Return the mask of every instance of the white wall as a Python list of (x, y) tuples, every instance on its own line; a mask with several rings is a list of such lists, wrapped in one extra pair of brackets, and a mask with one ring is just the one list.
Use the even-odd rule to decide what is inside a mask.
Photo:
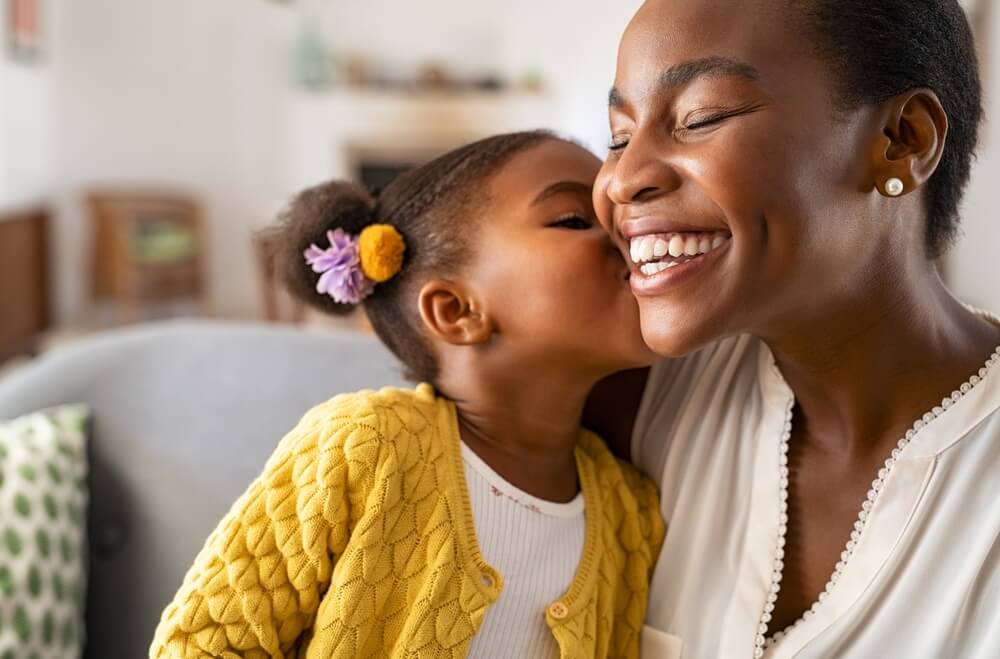
[[(289, 84), (289, 51), (300, 29), (299, 9), (318, 21), (334, 52), (376, 54), (399, 67), (433, 59), (474, 72), (487, 68), (515, 78), (531, 67), (542, 69), (558, 108), (555, 128), (567, 132), (600, 153), (606, 142), (605, 94), (613, 76), (617, 42), (621, 31), (641, 0), (588, 3), (585, 12), (577, 0), (508, 0), (501, 2), (458, 0), (368, 0), (364, 2), (305, 0), (287, 4), (265, 0), (50, 0), (59, 10), (49, 67), (37, 70), (0, 67), (0, 202), (54, 192), (59, 211), (55, 245), (57, 316), (65, 321), (77, 318), (84, 308), (89, 234), (80, 206), (81, 190), (105, 183), (157, 184), (192, 190), (203, 197), (208, 210), (212, 307), (221, 316), (253, 316), (256, 312), (256, 292), (249, 244), (250, 232), (267, 221), (287, 192), (287, 124), (302, 94)], [(1000, 185), (1000, 131), (992, 130), (969, 197), (964, 239), (950, 262), (950, 281), (959, 294), (971, 301), (1000, 311), (999, 269), (991, 247), (1000, 244)], [(1000, 48), (990, 51), (990, 90), (1000, 90)], [(17, 153), (18, 168), (10, 168), (8, 153)]]
[[(6, 62), (0, 65), (0, 209), (7, 205), (8, 187), (8, 180), (7, 182), (9, 164), (8, 161), (9, 157), (5, 141), (6, 128), (8, 124), (8, 117), (10, 102), (10, 93), (8, 90), (8, 85), (3, 81), (6, 77)], [(0, 42), (0, 47), (5, 46)]]
[(493, 67), (507, 77), (516, 78), (532, 67), (544, 70), (549, 89), (564, 110), (559, 128), (586, 142), (593, 149), (602, 151), (606, 145), (606, 96), (613, 79), (619, 36), (642, 0), (581, 3), (577, 0), (507, 0), (500, 2), (457, 0), (369, 0), (365, 3), (320, 1), (318, 5), (331, 46), (339, 52), (382, 52), (384, 60), (401, 65), (437, 58), (447, 63), (463, 63), (469, 72)]
[(49, 115), (51, 108), (51, 82), (46, 68), (29, 68), (23, 65), (7, 63), (0, 64), (0, 161), (0, 207), (16, 207), (39, 201), (46, 197), (52, 185), (51, 124)]
[[(48, 49), (37, 63), (26, 63), (11, 60), (7, 55), (8, 44), (0, 38), (0, 101), (0, 208), (17, 207), (40, 201), (48, 195), (53, 182), (52, 159), (52, 129), (51, 116), (53, 84), (51, 53)], [(47, 33), (54, 34), (56, 13), (53, 6), (45, 5), (47, 9), (43, 24)]]
[(205, 201), (209, 222), (209, 264), (212, 307), (221, 315), (253, 315), (255, 294), (249, 243), (251, 219), (274, 193), (269, 191), (281, 153), (282, 99), (286, 92), (286, 48), (292, 33), (292, 14), (287, 7), (261, 0), (89, 0), (85, 2), (63, 1), (64, 24), (55, 74), (57, 94), (55, 99), (59, 214), (56, 251), (57, 315), (64, 320), (79, 317), (85, 301), (89, 231), (80, 206), (81, 192), (89, 187), (111, 184), (151, 185), (195, 192)]
[[(289, 84), (289, 51), (301, 25), (297, 5), (257, 0), (60, 0), (63, 24), (55, 70), (56, 175), (59, 213), (56, 250), (57, 312), (61, 319), (76, 319), (83, 310), (88, 232), (79, 204), (81, 191), (92, 184), (125, 182), (167, 184), (201, 193), (213, 227), (209, 241), (213, 308), (223, 316), (250, 316), (256, 313), (255, 281), (249, 247), (250, 231), (268, 220), (286, 191), (280, 169), (285, 161), (283, 125), (297, 92)], [(565, 112), (556, 127), (602, 149), (606, 127), (604, 99), (613, 74), (617, 39), (640, 0), (592, 3), (584, 13), (576, 0), (482, 2), (463, 0), (371, 0), (364, 2), (300, 1), (308, 14), (320, 22), (333, 50), (379, 54), (397, 64), (440, 57), (448, 66), (457, 62), (469, 69), (498, 68), (501, 73), (520, 74), (530, 65), (542, 68)]]
[(970, 303), (1000, 314), (1000, 10), (993, 0), (981, 0), (984, 11), (979, 38), (983, 45), (982, 60), (987, 99), (986, 103), (987, 121), (981, 155), (973, 173), (973, 179), (965, 205), (962, 240), (949, 256), (948, 265), (949, 283), (959, 296)]

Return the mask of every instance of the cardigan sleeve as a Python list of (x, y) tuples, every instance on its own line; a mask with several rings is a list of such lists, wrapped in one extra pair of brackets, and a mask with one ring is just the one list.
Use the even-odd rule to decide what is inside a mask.
[(293, 657), (299, 637), (311, 626), (337, 557), (345, 549), (352, 525), (351, 505), (365, 479), (345, 456), (352, 446), (372, 446), (374, 429), (358, 405), (359, 395), (341, 396), (311, 410), (281, 441), (265, 467), (209, 537), (171, 603), (163, 613), (149, 652), (150, 659), (198, 659), (211, 657), (259, 659)]

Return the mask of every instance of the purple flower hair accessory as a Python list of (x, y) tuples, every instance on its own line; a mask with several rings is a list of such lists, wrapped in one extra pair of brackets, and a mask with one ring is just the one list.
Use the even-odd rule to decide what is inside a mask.
[(306, 262), (314, 272), (321, 274), (316, 287), (317, 293), (329, 295), (335, 302), (342, 304), (358, 304), (373, 291), (374, 283), (363, 274), (358, 251), (358, 241), (339, 228), (326, 233), (330, 246), (323, 250), (313, 243), (304, 253)]

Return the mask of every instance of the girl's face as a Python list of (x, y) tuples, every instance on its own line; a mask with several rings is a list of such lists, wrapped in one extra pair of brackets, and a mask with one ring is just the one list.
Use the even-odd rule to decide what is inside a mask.
[(623, 36), (614, 88), (610, 96), (611, 151), (595, 185), (595, 205), (600, 219), (631, 263), (631, 286), (639, 301), (644, 337), (662, 355), (682, 355), (719, 338), (745, 332), (768, 338), (829, 317), (830, 311), (843, 307), (874, 278), (886, 276), (899, 249), (922, 249), (923, 226), (895, 218), (873, 186), (872, 157), (882, 136), (876, 107), (841, 113), (829, 71), (813, 54), (805, 36), (791, 27), (783, 1), (749, 0), (736, 9), (729, 0), (647, 0)]
[(524, 363), (578, 369), (600, 375), (651, 363), (654, 357), (641, 338), (637, 304), (628, 286), (628, 265), (597, 220), (593, 207), (592, 188), (601, 163), (591, 153), (573, 144), (553, 139), (516, 155), (490, 182), (487, 216), (477, 226), (475, 254), (466, 275), (485, 301), (496, 324), (497, 341), (504, 342), (507, 352)]

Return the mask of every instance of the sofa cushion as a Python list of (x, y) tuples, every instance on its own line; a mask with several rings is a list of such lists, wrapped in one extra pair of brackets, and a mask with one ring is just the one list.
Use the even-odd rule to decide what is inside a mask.
[(73, 659), (80, 656), (84, 637), (83, 609), (87, 575), (84, 560), (86, 537), (84, 521), (87, 501), (85, 448), (88, 410), (82, 406), (65, 406), (26, 415), (13, 420), (0, 421), (0, 657), (37, 657), (41, 659)]
[(46, 354), (29, 366), (0, 381), (0, 418), (10, 418), (33, 410), (68, 402), (85, 402), (94, 412), (89, 456), (91, 508), (88, 523), (90, 558), (85, 658), (144, 657), (161, 612), (172, 597), (211, 530), (261, 469), (279, 440), (310, 407), (340, 392), (403, 383), (397, 362), (373, 337), (354, 333), (314, 331), (256, 324), (174, 321), (103, 333)]

